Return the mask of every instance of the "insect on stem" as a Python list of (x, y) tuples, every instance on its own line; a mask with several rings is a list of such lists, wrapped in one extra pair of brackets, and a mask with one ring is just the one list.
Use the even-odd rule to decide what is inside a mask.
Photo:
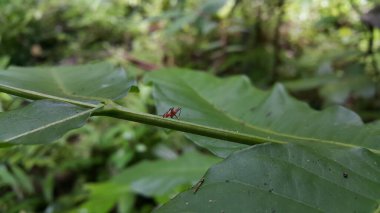
[[(164, 118), (172, 118), (176, 117), (174, 118), (179, 119), (179, 117), (181, 113), (181, 108), (177, 108), (171, 107), (171, 108), (161, 116)], [(177, 113), (179, 113), (178, 115), (177, 117)]]

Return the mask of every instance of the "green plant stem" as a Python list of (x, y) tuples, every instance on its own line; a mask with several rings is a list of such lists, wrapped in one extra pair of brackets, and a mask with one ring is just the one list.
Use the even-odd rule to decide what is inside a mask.
[[(265, 138), (255, 136), (246, 134), (240, 133), (236, 131), (225, 130), (202, 125), (195, 124), (184, 121), (173, 119), (168, 118), (164, 118), (160, 116), (144, 113), (133, 112), (125, 108), (115, 104), (107, 104), (102, 110), (98, 111), (93, 115), (98, 116), (106, 116), (133, 121), (150, 125), (152, 125), (195, 134), (228, 141), (237, 142), (243, 144), (251, 145), (268, 142)], [(284, 143), (279, 141), (278, 141), (278, 143)]]
[[(93, 115), (96, 116), (104, 116), (127, 120), (150, 125), (157, 126), (180, 131), (204, 136), (228, 141), (235, 142), (242, 144), (251, 145), (270, 142), (274, 143), (278, 143), (285, 144), (286, 142), (272, 138), (268, 138), (245, 134), (234, 131), (216, 128), (192, 123), (175, 119), (168, 118), (164, 118), (160, 116), (144, 113), (134, 112), (127, 109), (108, 100), (103, 107), (96, 111)], [(340, 143), (332, 141), (324, 141), (328, 144), (344, 146), (353, 148), (357, 146), (349, 144)], [(376, 153), (380, 153), (378, 150), (368, 149)]]
[(98, 104), (94, 104), (83, 101), (78, 101), (70, 99), (68, 99), (56, 96), (46, 94), (37, 92), (34, 91), (11, 87), (12, 86), (4, 85), (0, 84), (0, 91), (6, 93), (21, 97), (28, 99), (34, 100), (49, 99), (58, 101), (62, 101), (68, 103), (69, 103), (87, 108), (96, 108), (100, 106)]

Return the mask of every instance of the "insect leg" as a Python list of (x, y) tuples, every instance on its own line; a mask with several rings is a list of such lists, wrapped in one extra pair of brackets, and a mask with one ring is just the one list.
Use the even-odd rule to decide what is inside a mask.
[(172, 107), (161, 116), (164, 118), (166, 118), (170, 116), (169, 113), (170, 112), (175, 108), (173, 107)]

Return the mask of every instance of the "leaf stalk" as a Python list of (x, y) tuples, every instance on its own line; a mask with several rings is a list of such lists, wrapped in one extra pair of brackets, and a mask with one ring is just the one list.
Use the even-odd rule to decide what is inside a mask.
[(96, 116), (107, 116), (136, 122), (151, 125), (167, 128), (184, 132), (195, 134), (218, 139), (250, 145), (258, 144), (268, 142), (265, 138), (260, 137), (237, 132), (235, 131), (228, 130), (201, 125), (179, 120), (167, 118), (164, 118), (160, 116), (145, 113), (135, 112), (128, 110), (128, 109), (116, 104), (107, 103), (103, 109), (98, 111), (93, 114)]

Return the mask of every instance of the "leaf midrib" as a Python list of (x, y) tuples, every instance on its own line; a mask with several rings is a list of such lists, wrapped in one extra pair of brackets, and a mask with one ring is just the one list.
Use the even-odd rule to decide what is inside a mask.
[[(17, 96), (23, 96), (23, 94), (26, 98), (35, 99), (48, 99), (57, 100), (81, 106), (90, 107), (98, 107), (96, 106), (98, 105), (89, 103), (88, 101), (94, 100), (95, 101), (104, 102), (108, 100), (107, 98), (103, 98), (91, 96), (84, 96), (76, 94), (72, 94), (75, 92), (70, 91), (70, 89), (66, 87), (63, 81), (61, 80), (60, 75), (55, 68), (51, 68), (51, 69), (45, 71), (51, 76), (53, 82), (55, 82), (55, 84), (62, 93), (64, 95), (63, 97), (55, 95), (52, 95), (40, 92), (30, 89), (25, 89), (4, 84), (0, 82), (0, 90), (2, 86), (6, 91), (8, 89), (13, 90), (8, 93), (12, 94), (12, 91), (19, 92), (22, 94), (14, 94)], [(70, 97), (80, 99), (83, 99), (81, 100), (70, 99)], [(27, 96), (28, 94), (36, 97), (32, 97), (32, 98)]]
[(103, 102), (107, 101), (108, 99), (98, 97), (90, 96), (84, 96), (78, 95), (76, 94), (68, 88), (66, 87), (64, 83), (61, 79), (59, 74), (60, 73), (55, 70), (57, 69), (52, 68), (50, 74), (60, 90), (61, 90), (63, 94), (69, 97), (80, 98), (80, 99), (95, 100)]
[[(3, 84), (0, 83), (0, 90), (1, 88), (1, 87), (15, 91), (17, 91), (23, 94), (29, 94), (34, 96), (36, 97), (30, 98), (35, 100), (38, 99), (48, 99), (60, 101), (73, 104), (79, 106), (83, 106), (89, 108), (95, 108), (99, 106), (97, 104), (93, 104), (76, 100), (65, 98), (53, 95), (51, 95), (35, 91), (34, 90), (24, 89)], [(10, 94), (14, 94), (15, 93), (9, 92)], [(15, 95), (17, 96), (21, 96), (22, 98), (22, 95)], [(25, 98), (29, 98), (31, 97), (27, 97)]]
[(50, 123), (28, 131), (17, 135), (3, 141), (7, 143), (8, 143), (12, 141), (28, 135), (31, 134), (36, 133), (40, 131), (42, 131), (52, 126), (60, 124), (75, 118), (79, 117), (83, 115), (91, 112), (95, 110), (97, 108), (93, 109), (87, 110), (69, 117), (63, 118), (65, 119), (58, 120), (54, 122)]

